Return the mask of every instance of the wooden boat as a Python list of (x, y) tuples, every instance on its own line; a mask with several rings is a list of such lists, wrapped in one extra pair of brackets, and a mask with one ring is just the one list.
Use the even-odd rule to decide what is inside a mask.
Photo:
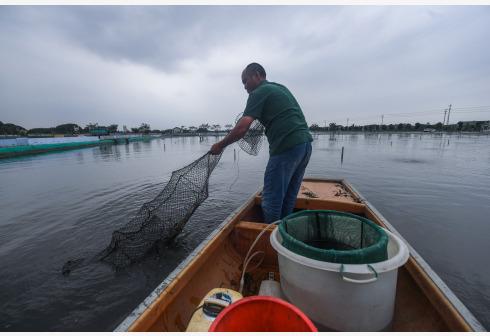
[[(185, 331), (193, 313), (201, 300), (211, 289), (221, 287), (238, 290), (243, 261), (251, 245), (266, 224), (262, 223), (261, 199), (260, 192), (256, 192), (246, 203), (231, 214), (117, 327), (116, 331)], [(393, 331), (485, 331), (479, 322), (413, 248), (407, 243), (410, 254), (408, 262), (398, 270), (398, 277), (393, 325)], [(366, 217), (381, 226), (400, 236), (385, 218), (346, 181), (311, 178), (305, 178), (298, 196), (296, 209), (315, 209), (343, 211)], [(255, 250), (265, 251), (265, 256), (259, 268), (249, 272), (248, 282), (243, 295), (256, 295), (261, 281), (267, 278), (270, 271), (277, 275), (279, 270), (276, 250), (271, 247), (269, 240), (271, 227), (257, 243)]]

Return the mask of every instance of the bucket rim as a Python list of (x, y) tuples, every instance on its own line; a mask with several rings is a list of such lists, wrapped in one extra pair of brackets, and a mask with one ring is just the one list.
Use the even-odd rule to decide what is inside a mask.
[[(281, 235), (281, 239), (287, 239), (291, 245), (291, 243), (301, 248), (319, 253), (323, 253), (325, 250), (306, 244), (289, 233), (286, 229), (285, 224), (288, 220), (312, 214), (322, 213), (342, 217), (346, 217), (356, 219), (372, 228), (379, 236), (379, 240), (374, 244), (361, 248), (355, 250), (358, 251), (362, 251), (365, 253), (371, 253), (384, 246), (387, 246), (389, 241), (389, 237), (381, 227), (370, 220), (370, 219), (346, 212), (334, 210), (302, 210), (291, 214), (283, 218), (278, 225), (279, 231)], [(341, 258), (344, 258), (353, 255), (353, 251), (349, 250), (335, 250), (335, 254)]]
[(343, 273), (358, 274), (369, 274), (373, 272), (368, 265), (369, 265), (375, 269), (377, 273), (385, 273), (397, 269), (406, 263), (409, 257), (409, 253), (408, 248), (404, 242), (392, 232), (382, 227), (379, 227), (387, 233), (389, 240), (393, 241), (398, 247), (398, 252), (393, 256), (387, 260), (375, 263), (363, 264), (350, 264), (334, 263), (316, 260), (302, 256), (285, 248), (278, 239), (281, 239), (278, 228), (274, 229), (270, 236), (270, 242), (272, 246), (279, 254), (288, 259), (296, 262), (304, 266), (316, 269), (337, 272), (339, 272), (343, 264), (344, 268)]
[(296, 306), (284, 300), (275, 297), (269, 296), (261, 296), (257, 295), (240, 299), (228, 306), (222, 311), (219, 314), (212, 323), (209, 328), (209, 332), (215, 332), (218, 325), (224, 318), (228, 313), (240, 307), (249, 302), (259, 302), (263, 301), (272, 302), (279, 304), (286, 307), (290, 309), (302, 319), (311, 332), (316, 332), (318, 331), (316, 327), (308, 316), (301, 310)]

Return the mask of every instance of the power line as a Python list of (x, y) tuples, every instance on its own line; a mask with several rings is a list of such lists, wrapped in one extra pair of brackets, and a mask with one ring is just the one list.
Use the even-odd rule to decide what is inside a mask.
[[(374, 117), (359, 119), (354, 119), (353, 122), (356, 123), (365, 123), (370, 122), (373, 124), (378, 124), (379, 122), (379, 116)], [(413, 119), (417, 118), (416, 116), (404, 115), (397, 115), (398, 118), (409, 119)], [(462, 115), (480, 113), (482, 112), (456, 112), (452, 111), (453, 114), (456, 113), (457, 115), (464, 114)], [(332, 123), (335, 123), (339, 125), (342, 123), (343, 119), (334, 119), (329, 121)], [(440, 112), (436, 112), (438, 113), (434, 113), (426, 114), (426, 116), (435, 116), (440, 115)], [(490, 113), (490, 110), (485, 112)], [(416, 120), (417, 123), (420, 120)]]
[[(384, 113), (381, 118), (384, 119), (384, 116), (393, 116), (401, 118), (412, 118), (416, 116), (425, 116), (440, 115), (442, 109), (426, 109), (428, 110), (413, 112), (391, 113)], [(483, 106), (463, 107), (453, 108), (452, 105), (448, 111), (457, 114), (465, 114), (486, 113), (490, 113), (490, 105), (488, 106)], [(368, 121), (373, 121), (378, 120), (380, 114), (376, 115), (371, 115), (358, 116), (364, 119), (358, 119), (354, 118), (355, 122)], [(340, 123), (343, 121), (340, 119), (336, 119), (331, 121), (332, 122)], [(449, 121), (449, 113), (447, 116), (446, 125)], [(323, 122), (326, 124), (326, 121)]]

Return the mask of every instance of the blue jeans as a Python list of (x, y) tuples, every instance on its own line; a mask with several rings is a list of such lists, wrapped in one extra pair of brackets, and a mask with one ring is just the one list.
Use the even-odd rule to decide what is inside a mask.
[(292, 213), (305, 171), (307, 165), (310, 159), (312, 149), (311, 142), (301, 144), (297, 145), (282, 153), (270, 156), (264, 176), (264, 185), (262, 195), (262, 208), (264, 216), (265, 223), (271, 223), (284, 217)]

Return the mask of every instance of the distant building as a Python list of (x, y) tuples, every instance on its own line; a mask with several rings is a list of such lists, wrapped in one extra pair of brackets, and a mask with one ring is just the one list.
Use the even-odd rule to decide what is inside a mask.
[(432, 128), (425, 128), (424, 127), (423, 132), (430, 132), (428, 133), (436, 132), (436, 129)]
[(183, 132), (183, 129), (179, 127), (175, 127), (172, 129), (172, 133), (175, 134), (179, 134)]

